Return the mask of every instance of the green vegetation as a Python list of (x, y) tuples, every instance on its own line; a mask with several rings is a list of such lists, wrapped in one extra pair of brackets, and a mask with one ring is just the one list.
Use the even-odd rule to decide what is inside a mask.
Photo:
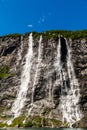
[[(63, 30), (51, 30), (49, 31), (45, 31), (40, 33), (36, 32), (32, 32), (34, 37), (34, 38), (38, 38), (37, 39), (41, 36), (39, 35), (44, 35), (42, 36), (46, 39), (54, 38), (55, 39), (59, 36), (57, 35), (62, 35), (67, 38), (71, 38), (72, 40), (76, 39), (80, 39), (84, 38), (87, 39), (87, 30), (71, 31)], [(13, 34), (8, 34), (2, 37), (17, 37), (21, 36), (21, 34), (15, 33)], [(29, 35), (31, 32), (28, 32), (23, 35), (28, 36), (29, 36)]]
[[(38, 116), (34, 117), (30, 119), (30, 118), (24, 116), (20, 116), (20, 117), (15, 118), (12, 123), (9, 127), (17, 127), (15, 126), (20, 127), (41, 127), (41, 118)], [(24, 124), (23, 122), (24, 120)]]
[(12, 123), (12, 124), (8, 126), (6, 125), (8, 127), (32, 127), (37, 128), (42, 127), (43, 124), (43, 127), (52, 127), (52, 122), (55, 127), (60, 127), (62, 125), (63, 126), (64, 125), (65, 126), (62, 122), (55, 119), (51, 119), (43, 117), (37, 116), (36, 116), (29, 118), (24, 116), (20, 116), (20, 117), (15, 118)]
[(27, 119), (23, 126), (24, 127), (32, 127), (33, 125), (31, 120)]
[(13, 127), (17, 126), (20, 127), (24, 127), (23, 121), (25, 120), (25, 116), (20, 116), (16, 118), (12, 121), (12, 124), (8, 127)]
[(0, 79), (3, 79), (8, 77), (9, 76), (10, 76), (9, 70), (8, 66), (3, 66), (5, 67), (0, 68)]
[(6, 123), (0, 123), (0, 127), (6, 127), (4, 126), (9, 127), (32, 127), (36, 128), (43, 127), (52, 127), (52, 123), (55, 127), (66, 126), (67, 128), (67, 125), (65, 125), (60, 121), (55, 119), (51, 119), (43, 117), (37, 116), (31, 117), (29, 118), (24, 116), (20, 116), (18, 117), (13, 120), (11, 125), (7, 125)]
[[(58, 35), (62, 35), (67, 38), (69, 39), (70, 37), (72, 40), (76, 39), (80, 39), (84, 38), (87, 39), (87, 30), (76, 31), (72, 31), (60, 30), (52, 30), (50, 31), (46, 31), (41, 33), (33, 32), (32, 31), (34, 38), (39, 38), (41, 34), (45, 39), (49, 39), (52, 38), (57, 39)], [(26, 33), (29, 34), (31, 33)]]
[(38, 116), (36, 116), (32, 118), (32, 127), (42, 127), (41, 122), (42, 118)]
[(4, 65), (4, 66), (0, 68), (0, 79), (4, 79), (14, 75), (14, 73), (9, 72), (9, 67), (6, 65)]
[(7, 124), (5, 123), (1, 123), (0, 121), (0, 128), (7, 127)]
[(56, 31), (47, 31), (43, 33), (43, 36), (47, 39), (49, 39), (53, 37), (55, 39), (59, 36), (57, 35), (62, 35), (67, 38), (71, 38), (72, 40), (76, 39), (80, 39), (84, 38), (87, 39), (87, 30), (77, 31), (66, 31), (58, 30)]
[[(41, 34), (44, 38), (44, 39), (48, 39), (52, 38), (57, 39), (58, 35), (62, 35), (67, 38), (69, 39), (70, 37), (72, 40), (76, 39), (80, 39), (84, 38), (87, 39), (87, 30), (76, 31), (72, 31), (60, 30), (50, 30), (52, 31), (47, 31), (39, 33), (37, 32), (32, 32), (34, 37), (35, 38), (39, 38)], [(27, 33), (24, 35), (29, 35), (30, 33), (31, 32)]]
[(55, 119), (51, 119), (51, 122), (53, 122), (54, 126), (59, 126), (63, 125), (61, 121)]
[(18, 37), (22, 35), (18, 33), (13, 33), (15, 34), (7, 34), (3, 36), (0, 36), (1, 37)]

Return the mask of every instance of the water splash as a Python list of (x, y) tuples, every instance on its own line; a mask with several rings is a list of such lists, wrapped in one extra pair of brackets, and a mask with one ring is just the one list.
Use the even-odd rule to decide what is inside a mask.
[(16, 100), (15, 99), (12, 109), (13, 114), (14, 112), (14, 118), (19, 116), (21, 113), (21, 111), (24, 106), (24, 104), (26, 100), (27, 91), (29, 87), (30, 81), (30, 75), (32, 63), (33, 51), (33, 43), (32, 32), (29, 37), (28, 47), (28, 51), (25, 57), (25, 65), (23, 66), (23, 70), (21, 76), (21, 83), (20, 87)]

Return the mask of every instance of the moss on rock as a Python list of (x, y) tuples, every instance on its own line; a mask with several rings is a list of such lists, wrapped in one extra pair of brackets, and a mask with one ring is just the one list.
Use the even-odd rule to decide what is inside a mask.
[(20, 127), (24, 127), (23, 120), (24, 122), (25, 116), (20, 116), (16, 118), (12, 121), (11, 125), (9, 125), (9, 127), (13, 127), (17, 126)]
[(62, 122), (58, 120), (54, 119), (47, 118), (38, 116), (29, 117), (21, 116), (16, 118), (12, 121), (11, 125), (9, 125), (1, 123), (0, 126), (2, 127), (6, 127), (4, 126), (9, 127), (32, 127), (36, 128), (43, 127), (50, 127), (51, 129), (52, 125), (52, 123), (54, 127), (58, 127), (62, 126)]
[(7, 124), (5, 123), (0, 122), (0, 128), (7, 127)]
[(4, 66), (0, 68), (0, 79), (4, 79), (10, 76), (12, 76), (12, 75), (9, 71), (9, 67), (5, 65)]

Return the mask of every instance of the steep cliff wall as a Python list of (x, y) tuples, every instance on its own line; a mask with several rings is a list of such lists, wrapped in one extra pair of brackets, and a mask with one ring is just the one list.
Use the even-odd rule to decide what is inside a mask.
[[(35, 85), (34, 98), (34, 105), (32, 109), (32, 102), (31, 104), (32, 96), (32, 85), (35, 79), (35, 75), (38, 62), (38, 59), (39, 37), (34, 36), (33, 41), (33, 58), (32, 65), (31, 74), (30, 78), (31, 82), (28, 89), (27, 94), (27, 99), (21, 111), (21, 118), (25, 119), (22, 117), (28, 114), (29, 120), (29, 122), (31, 118), (34, 122), (39, 119), (42, 123), (41, 117), (44, 121), (43, 126), (47, 126), (49, 127), (53, 125), (56, 127), (60, 127), (67, 126), (67, 124), (62, 124), (61, 121), (61, 114), (58, 107), (59, 106), (60, 98), (60, 90), (61, 88), (57, 85), (55, 85), (54, 89), (52, 89), (54, 85), (56, 79), (56, 75), (54, 70), (54, 66), (55, 58), (57, 54), (57, 51), (58, 37), (54, 38), (47, 38), (43, 35), (42, 44), (42, 52), (41, 56), (42, 60), (40, 66), (37, 77), (37, 81)], [(0, 40), (0, 122), (8, 121), (12, 118), (13, 114), (11, 110), (13, 104), (19, 90), (21, 82), (21, 73), (23, 69), (23, 65), (25, 64), (25, 56), (27, 52), (29, 39), (28, 35), (22, 35), (24, 36), (19, 36), (15, 37), (13, 36), (1, 37)], [(74, 123), (74, 127), (87, 127), (87, 41), (86, 39), (82, 39), (74, 40), (67, 39), (69, 45), (72, 50), (72, 61), (74, 66), (75, 72), (77, 78), (79, 83), (80, 93), (81, 95), (79, 103), (80, 104), (80, 108), (82, 112), (83, 116), (82, 120), (75, 124)], [(62, 60), (65, 60), (64, 56), (63, 56)], [(38, 126), (37, 122), (34, 126)], [(39, 126), (41, 126), (41, 124), (39, 121)], [(64, 53), (65, 56), (65, 52), (61, 52)], [(48, 120), (46, 119), (50, 119), (50, 121)], [(65, 50), (65, 46), (64, 49)]]

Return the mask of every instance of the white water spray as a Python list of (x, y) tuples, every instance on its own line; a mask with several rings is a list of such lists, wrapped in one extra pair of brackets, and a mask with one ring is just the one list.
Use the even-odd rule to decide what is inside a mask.
[(57, 49), (57, 55), (54, 65), (56, 72), (56, 80), (55, 85), (63, 84), (62, 81), (63, 81), (61, 72), (62, 68), (61, 63), (61, 52), (60, 54), (61, 50), (61, 44), (60, 35), (59, 37)]
[[(63, 122), (67, 122), (71, 128), (73, 124), (81, 119), (82, 115), (81, 114), (80, 109), (78, 104), (80, 95), (79, 88), (78, 80), (76, 78), (73, 65), (71, 61), (71, 51), (68, 45), (67, 41), (66, 40), (67, 54), (67, 59), (66, 63), (67, 61), (66, 66), (67, 64), (66, 68), (67, 66), (67, 72), (65, 72), (64, 68), (61, 69), (62, 77), (61, 91), (60, 104), (60, 106), (59, 104), (62, 114), (62, 120)], [(69, 83), (70, 85), (70, 89), (69, 86), (68, 87), (66, 83), (67, 79), (67, 75), (68, 77), (68, 79), (70, 83)], [(60, 76), (61, 78), (61, 73)], [(59, 53), (61, 53), (60, 51)]]
[[(57, 54), (54, 65), (56, 73), (56, 81), (54, 84), (54, 86), (61, 86), (61, 90), (60, 103), (59, 105), (61, 113), (62, 113), (62, 121), (68, 123), (71, 128), (73, 124), (79, 120), (80, 120), (82, 115), (81, 114), (80, 109), (78, 104), (80, 95), (79, 88), (78, 80), (76, 78), (73, 65), (71, 61), (71, 51), (66, 40), (66, 44), (67, 52), (66, 58), (66, 61), (64, 61), (64, 64), (61, 60), (61, 38), (59, 35), (59, 38), (57, 50)], [(33, 56), (33, 41), (32, 34), (30, 34), (29, 39), (28, 47), (28, 51), (25, 57), (25, 63), (23, 67), (23, 70), (21, 76), (21, 83), (20, 88), (18, 92), (17, 97), (12, 107), (12, 111), (14, 115), (14, 118), (18, 117), (22, 112), (23, 107), (24, 109), (26, 98), (27, 92), (29, 88), (29, 86), (31, 82), (30, 76), (31, 72), (31, 69), (33, 61), (32, 62)], [(36, 67), (35, 77), (34, 78), (34, 82), (32, 86), (31, 103), (30, 105), (29, 103), (30, 108), (28, 112), (28, 117), (30, 114), (30, 113), (35, 106), (37, 109), (37, 105), (34, 102), (35, 90), (36, 86), (38, 83), (38, 78), (40, 78), (41, 70), (43, 66), (42, 65), (43, 46), (41, 43), (42, 43), (42, 36), (41, 36), (39, 41), (38, 56), (38, 63)], [(51, 101), (54, 106), (53, 95), (52, 80), (50, 77), (49, 82), (49, 104)], [(49, 116), (50, 120), (52, 117), (53, 111), (52, 110)], [(43, 125), (43, 115), (41, 115), (42, 117), (42, 127)], [(22, 56), (20, 54), (19, 56), (19, 61), (21, 57)], [(67, 80), (69, 83), (69, 85), (67, 85)], [(65, 67), (62, 65), (65, 64)], [(51, 122), (52, 123), (52, 127), (53, 127), (53, 123)], [(21, 54), (22, 53), (21, 50), (20, 53)], [(46, 104), (46, 103), (47, 102), (43, 103)], [(43, 109), (44, 111), (44, 106)]]
[(29, 37), (28, 50), (28, 51), (25, 57), (25, 65), (23, 66), (23, 70), (21, 76), (21, 83), (20, 87), (16, 100), (15, 99), (12, 109), (13, 114), (14, 112), (14, 118), (19, 116), (21, 113), (21, 111), (24, 106), (24, 104), (26, 100), (27, 91), (29, 87), (30, 81), (30, 75), (32, 63), (33, 51), (33, 43), (32, 32)]
[(41, 45), (42, 41), (42, 36), (40, 36), (39, 44), (38, 53), (38, 63), (36, 69), (35, 78), (34, 76), (34, 81), (33, 85), (31, 98), (31, 102), (30, 106), (31, 106), (28, 112), (28, 114), (29, 116), (34, 106), (36, 107), (34, 104), (34, 97), (36, 85), (38, 82), (37, 78), (38, 78), (39, 73), (41, 69), (40, 68), (42, 60), (42, 43)]
[(39, 44), (38, 53), (38, 62), (35, 76), (32, 90), (32, 96), (31, 103), (33, 104), (34, 103), (34, 99), (35, 87), (37, 83), (37, 79), (40, 67), (42, 60), (42, 47), (41, 49), (42, 36), (40, 36)]

